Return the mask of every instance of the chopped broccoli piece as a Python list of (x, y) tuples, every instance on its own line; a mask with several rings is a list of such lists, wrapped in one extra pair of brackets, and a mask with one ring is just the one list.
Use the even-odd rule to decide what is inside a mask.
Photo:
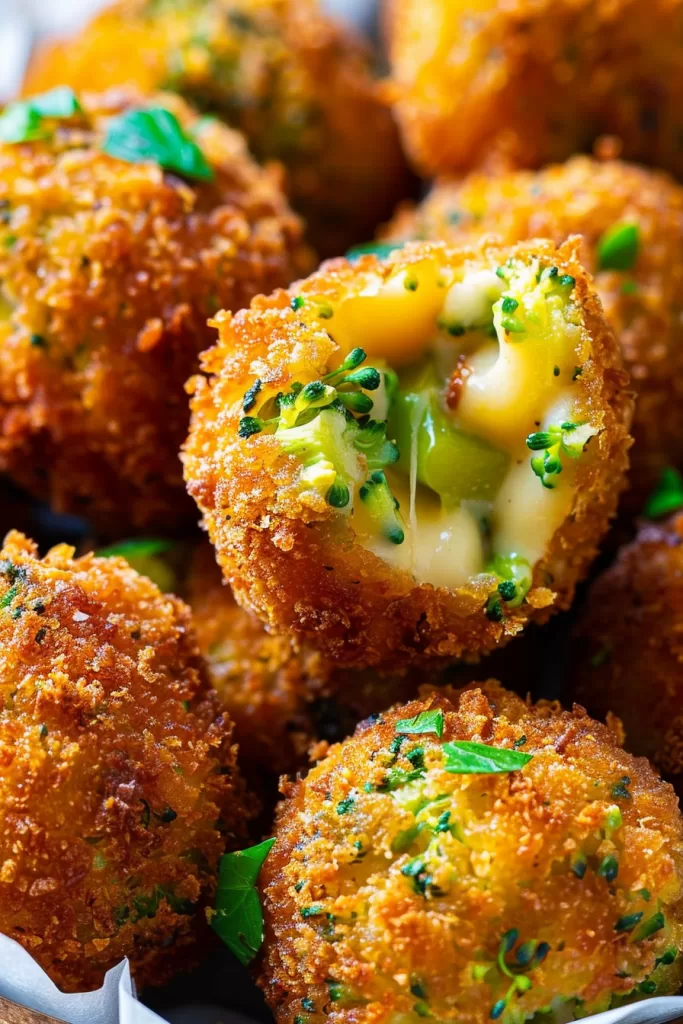
[(590, 439), (598, 431), (588, 423), (563, 422), (562, 424), (549, 426), (546, 430), (532, 433), (526, 439), (527, 447), (533, 451), (542, 453), (531, 458), (531, 468), (546, 488), (553, 489), (557, 483), (555, 479), (562, 471), (561, 455), (564, 454), (573, 459), (579, 459)]
[(381, 469), (371, 473), (367, 481), (361, 486), (359, 494), (372, 518), (377, 522), (384, 537), (391, 542), (398, 545), (404, 543), (405, 535), (398, 512), (398, 505), (390, 490), (384, 473)]
[(531, 586), (532, 578), (532, 568), (527, 560), (515, 554), (504, 556), (497, 554), (491, 560), (488, 567), (488, 571), (498, 576), (501, 581), (498, 586), (498, 596), (509, 607), (517, 607), (522, 604)]
[(302, 464), (301, 483), (304, 488), (312, 488), (320, 492), (334, 508), (343, 508), (349, 505), (353, 491), (362, 478), (362, 469), (353, 446), (348, 442), (347, 429), (353, 425), (347, 423), (344, 413), (334, 408), (327, 408), (303, 425), (278, 429), (276, 435), (285, 452), (298, 458)]

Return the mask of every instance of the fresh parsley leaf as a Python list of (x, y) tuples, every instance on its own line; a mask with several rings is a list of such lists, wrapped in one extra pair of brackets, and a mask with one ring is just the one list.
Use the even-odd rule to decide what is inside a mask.
[(0, 142), (12, 144), (45, 139), (50, 136), (42, 126), (42, 118), (29, 104), (18, 102), (8, 106), (0, 117)]
[(73, 90), (67, 86), (59, 86), (49, 91), (31, 98), (28, 102), (29, 106), (40, 116), (44, 118), (64, 119), (72, 117), (82, 112), (82, 108)]
[(13, 103), (8, 106), (0, 117), (0, 141), (11, 144), (46, 139), (51, 135), (42, 124), (44, 119), (62, 119), (71, 117), (81, 112), (81, 107), (73, 90), (66, 86), (62, 86), (26, 100)]
[(176, 573), (166, 557), (175, 546), (174, 542), (160, 538), (141, 538), (122, 541), (107, 547), (97, 550), (96, 555), (107, 558), (117, 556), (123, 557), (136, 572), (149, 578), (157, 585), (162, 592), (169, 593), (177, 589), (177, 578)]
[(446, 759), (444, 766), (445, 770), (454, 774), (493, 774), (504, 773), (519, 770), (531, 760), (533, 756), (518, 750), (503, 748), (498, 748), (485, 744), (468, 741), (452, 741), (444, 744), (443, 749)]
[(213, 171), (197, 144), (184, 132), (175, 116), (164, 108), (150, 107), (150, 108), (127, 111), (109, 121), (107, 134), (102, 147), (104, 152), (113, 157), (130, 163), (153, 162), (167, 170), (175, 172), (187, 178), (208, 181), (213, 179)]
[(395, 726), (395, 732), (399, 734), (420, 734), (435, 733), (440, 739), (443, 733), (444, 719), (443, 712), (439, 710), (428, 711), (422, 712), (412, 718), (398, 721)]
[(370, 242), (357, 245), (348, 250), (345, 257), (352, 262), (358, 260), (361, 256), (369, 254), (376, 255), (378, 259), (383, 259), (390, 255), (395, 249), (400, 248), (401, 243), (396, 242), (392, 243)]
[(624, 271), (631, 270), (634, 266), (639, 252), (639, 230), (638, 225), (630, 223), (619, 223), (614, 225), (603, 234), (597, 243), (598, 270), (615, 270)]
[(210, 922), (213, 929), (243, 965), (247, 966), (258, 952), (263, 942), (263, 918), (258, 891), (255, 886), (261, 868), (275, 841), (271, 838), (249, 849), (226, 854), (221, 859), (216, 897), (215, 912)]
[(649, 498), (645, 505), (644, 514), (648, 519), (658, 519), (683, 507), (683, 477), (676, 469), (669, 467), (663, 470), (656, 488)]

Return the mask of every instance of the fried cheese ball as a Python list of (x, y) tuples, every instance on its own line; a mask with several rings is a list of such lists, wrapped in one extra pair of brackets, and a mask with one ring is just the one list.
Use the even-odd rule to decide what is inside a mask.
[(461, 244), (493, 232), (502, 242), (512, 243), (535, 237), (548, 237), (559, 243), (572, 234), (581, 234), (580, 260), (595, 277), (595, 286), (620, 343), (625, 364), (638, 396), (634, 418), (628, 510), (638, 514), (665, 466), (683, 464), (683, 265), (679, 256), (683, 248), (683, 189), (666, 175), (617, 161), (600, 162), (586, 157), (578, 157), (535, 173), (473, 174), (460, 183), (444, 181), (436, 185), (418, 209), (401, 211), (385, 233), (390, 240), (429, 239)]
[[(88, 516), (104, 534), (123, 533), (162, 521), (169, 530), (197, 517), (185, 496), (178, 453), (189, 419), (184, 384), (212, 337), (206, 319), (222, 307), (239, 308), (259, 292), (287, 283), (309, 264), (299, 221), (289, 210), (276, 172), (257, 168), (239, 136), (216, 122), (202, 122), (171, 93), (144, 101), (130, 93), (77, 96), (61, 89), (14, 109), (30, 120), (20, 136), (30, 141), (0, 143), (0, 470), (38, 497), (49, 500), (55, 510)], [(59, 117), (37, 116), (35, 109), (53, 109), (58, 96), (62, 105)], [(2, 139), (14, 127), (7, 114), (2, 120)]]
[(193, 381), (193, 420), (183, 459), (189, 491), (197, 500), (220, 564), (240, 603), (256, 612), (276, 632), (286, 632), (341, 664), (389, 669), (485, 653), (520, 631), (528, 620), (545, 621), (554, 609), (567, 607), (613, 514), (626, 470), (631, 402), (615, 339), (571, 243), (559, 248), (539, 240), (515, 247), (448, 248), (438, 244), (409, 245), (381, 261), (369, 254), (356, 261), (336, 260), (290, 290), (255, 299), (249, 311), (218, 316), (219, 343), (202, 358), (206, 376)]
[(497, 160), (516, 167), (538, 167), (546, 163), (563, 160), (578, 151), (590, 151), (595, 141), (604, 135), (618, 137), (623, 157), (663, 168), (679, 176), (683, 171), (681, 100), (683, 93), (683, 5), (680, 0), (619, 0), (614, 4), (598, 0), (514, 0), (503, 5), (488, 0), (473, 6), (452, 0), (389, 0), (385, 20), (393, 72), (397, 114), (409, 154), (424, 173), (461, 173)]
[(73, 560), (73, 549), (61, 544), (39, 560), (34, 544), (13, 531), (0, 554), (0, 931), (25, 946), (63, 991), (96, 989), (109, 969), (127, 955), (138, 984), (163, 982), (169, 973), (168, 956), (188, 959), (214, 888), (218, 861), (226, 846), (243, 845), (248, 808), (231, 741), (232, 726), (208, 684), (186, 606), (134, 572), (123, 559), (102, 559), (89, 555)]
[(313, 244), (326, 256), (341, 255), (349, 245), (372, 236), (375, 227), (409, 189), (410, 181), (392, 115), (380, 94), (373, 68), (374, 54), (354, 32), (323, 16), (316, 0), (179, 0), (169, 5), (150, 0), (121, 0), (97, 15), (79, 36), (44, 49), (30, 70), (25, 88), (32, 92), (66, 82), (75, 87), (105, 89), (114, 84), (133, 83), (148, 92), (163, 88), (178, 92), (203, 111), (217, 116), (246, 135), (250, 150), (259, 161), (278, 159), (286, 166), (293, 206), (305, 216)]
[(629, 748), (650, 758), (673, 783), (679, 794), (683, 794), (683, 541), (683, 516), (676, 515), (667, 522), (643, 524), (634, 542), (621, 549), (616, 560), (592, 585), (576, 629), (574, 649), (577, 655), (573, 668), (573, 693), (600, 719), (613, 712), (622, 718)]
[(286, 785), (275, 828), (276, 841), (259, 876), (266, 928), (260, 983), (279, 1023), (301, 1017), (308, 1024), (363, 1020), (417, 1024), (424, 1017), (461, 1024), (484, 1024), (487, 1020), (524, 1021), (541, 1012), (588, 1015), (648, 994), (676, 993), (681, 977), (683, 866), (683, 825), (674, 791), (645, 762), (623, 751), (607, 728), (591, 720), (580, 707), (566, 713), (554, 705), (529, 705), (492, 682), (457, 694), (434, 696), (397, 707), (360, 727), (353, 738), (335, 747), (303, 780)]

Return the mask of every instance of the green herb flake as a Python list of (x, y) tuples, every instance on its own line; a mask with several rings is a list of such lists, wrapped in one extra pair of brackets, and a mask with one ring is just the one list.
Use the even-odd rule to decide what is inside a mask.
[(622, 917), (618, 919), (614, 926), (614, 930), (619, 933), (629, 932), (632, 931), (641, 920), (644, 912), (640, 911)]
[(444, 721), (443, 711), (439, 710), (432, 710), (419, 713), (412, 718), (399, 720), (395, 726), (395, 732), (401, 734), (422, 734), (435, 733), (440, 739), (443, 733)]
[(352, 797), (348, 797), (338, 802), (336, 809), (336, 813), (339, 815), (344, 815), (350, 812), (354, 808), (355, 804), (355, 799)]
[(637, 259), (639, 248), (639, 230), (638, 225), (631, 223), (620, 223), (614, 225), (603, 234), (597, 243), (597, 270), (610, 270), (627, 271), (633, 269)]
[(127, 111), (109, 122), (106, 136), (102, 148), (105, 153), (114, 158), (133, 164), (151, 162), (187, 178), (205, 181), (213, 180), (214, 173), (197, 144), (184, 132), (175, 116), (160, 106)]
[(0, 142), (12, 144), (48, 139), (50, 134), (43, 125), (44, 119), (67, 119), (81, 113), (82, 109), (73, 90), (65, 86), (61, 86), (26, 100), (10, 104), (0, 116)]
[(302, 308), (305, 303), (305, 301), (303, 297), (299, 295), (294, 297), (291, 302), (291, 306), (292, 310), (296, 312)]
[[(634, 941), (637, 942), (643, 941), (655, 934), (666, 926), (666, 922), (664, 914), (659, 911), (646, 920), (645, 920), (634, 936)], [(641, 917), (643, 916), (641, 911)]]
[(498, 748), (485, 744), (467, 741), (454, 741), (443, 744), (443, 750), (446, 758), (444, 766), (445, 770), (454, 774), (501, 774), (521, 770), (534, 756), (515, 749)]
[(649, 498), (645, 506), (644, 514), (647, 518), (655, 520), (663, 517), (668, 514), (683, 508), (683, 477), (674, 467), (668, 467), (663, 470), (656, 488)]
[(631, 782), (630, 776), (625, 775), (611, 787), (611, 795), (616, 799), (632, 800), (631, 794), (628, 788)]
[(605, 878), (606, 881), (610, 883), (614, 881), (618, 874), (619, 866), (617, 858), (612, 855), (607, 855), (602, 861), (597, 870), (598, 875)]
[(318, 916), (324, 914), (324, 908), (320, 905), (312, 905), (308, 906), (300, 907), (300, 916), (305, 919)]
[(215, 906), (215, 912), (210, 920), (212, 928), (243, 965), (249, 964), (261, 947), (263, 939), (263, 916), (256, 884), (260, 870), (275, 841), (271, 838), (246, 850), (226, 854), (221, 858)]

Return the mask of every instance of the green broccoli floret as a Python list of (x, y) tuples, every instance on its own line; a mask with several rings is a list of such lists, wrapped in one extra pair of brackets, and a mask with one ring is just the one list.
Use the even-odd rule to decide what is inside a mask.
[(544, 452), (531, 458), (531, 467), (545, 488), (552, 489), (556, 486), (556, 478), (562, 471), (561, 455), (564, 454), (573, 459), (580, 458), (590, 438), (596, 434), (598, 430), (587, 423), (564, 422), (559, 425), (552, 425), (545, 430), (532, 433), (526, 439), (527, 446), (533, 451)]
[(530, 588), (532, 580), (532, 568), (527, 560), (515, 554), (504, 556), (497, 554), (490, 561), (487, 571), (492, 573), (499, 577), (500, 581), (495, 597), (510, 607), (517, 607), (522, 604)]
[(359, 495), (366, 507), (371, 517), (377, 524), (383, 536), (394, 544), (402, 544), (405, 538), (404, 532), (398, 512), (398, 503), (392, 494), (383, 471), (375, 470), (360, 488)]
[(348, 433), (357, 430), (354, 423), (348, 423), (344, 412), (335, 407), (321, 410), (319, 414), (303, 425), (278, 429), (275, 434), (285, 451), (299, 459), (302, 464), (301, 479), (302, 486), (314, 489), (324, 495), (329, 504), (336, 508), (344, 508), (349, 505), (353, 491), (362, 479), (363, 470)]

